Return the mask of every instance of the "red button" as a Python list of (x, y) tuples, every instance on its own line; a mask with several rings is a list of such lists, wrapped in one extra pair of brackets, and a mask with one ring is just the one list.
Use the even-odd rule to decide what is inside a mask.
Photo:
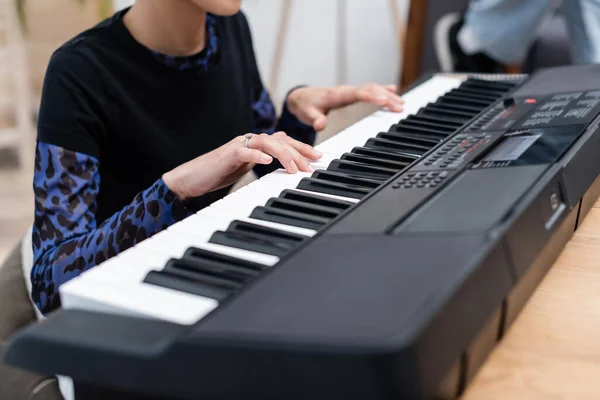
[(525, 103), (529, 104), (533, 104), (536, 103), (536, 99), (530, 98), (528, 99), (527, 100), (526, 98)]

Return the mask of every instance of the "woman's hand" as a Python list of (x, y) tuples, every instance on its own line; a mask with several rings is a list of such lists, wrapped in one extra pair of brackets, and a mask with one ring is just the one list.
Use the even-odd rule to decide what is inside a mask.
[(194, 159), (164, 174), (163, 179), (166, 185), (182, 200), (198, 197), (207, 193), (232, 184), (253, 168), (257, 164), (270, 164), (276, 157), (289, 173), (295, 173), (299, 171), (312, 172), (308, 160), (318, 160), (322, 155), (311, 146), (298, 141), (289, 137), (283, 132), (277, 132), (271, 135), (264, 134), (254, 135), (248, 140), (248, 148), (245, 147), (246, 138), (241, 136), (210, 152)]
[(288, 96), (287, 101), (288, 109), (302, 122), (312, 126), (317, 131), (324, 129), (327, 123), (327, 119), (326, 115), (328, 111), (358, 102), (367, 102), (387, 107), (392, 111), (398, 112), (402, 111), (404, 102), (396, 93), (396, 85), (388, 85), (384, 86), (376, 84), (368, 84), (360, 87), (343, 85), (329, 88), (325, 87), (301, 87), (292, 91)]

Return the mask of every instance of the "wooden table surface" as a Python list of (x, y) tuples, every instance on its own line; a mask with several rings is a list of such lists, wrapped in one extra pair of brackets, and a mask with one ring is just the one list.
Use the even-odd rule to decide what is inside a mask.
[(460, 400), (532, 399), (559, 400), (600, 399), (600, 199), (590, 211), (561, 254), (505, 336), (493, 351), (463, 395)]

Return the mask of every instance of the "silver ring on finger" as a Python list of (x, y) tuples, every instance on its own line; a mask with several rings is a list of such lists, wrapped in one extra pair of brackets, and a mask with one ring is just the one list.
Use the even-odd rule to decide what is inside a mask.
[(249, 148), (249, 144), (248, 146), (249, 141), (253, 136), (253, 134), (251, 133), (247, 133), (244, 135), (245, 141), (245, 147), (248, 148)]

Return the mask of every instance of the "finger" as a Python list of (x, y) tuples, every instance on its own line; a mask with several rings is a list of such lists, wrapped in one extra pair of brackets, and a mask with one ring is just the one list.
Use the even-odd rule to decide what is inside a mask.
[(390, 103), (397, 104), (402, 104), (405, 102), (396, 94), (397, 86), (393, 84), (383, 86), (372, 83), (359, 88), (355, 86), (347, 85), (340, 85), (327, 90), (325, 98), (325, 108), (329, 109), (333, 109), (349, 105), (361, 101), (373, 103), (386, 106)]
[[(284, 144), (286, 143), (293, 147), (302, 157), (310, 158), (315, 160), (321, 157), (321, 153), (317, 151), (311, 146), (297, 140), (289, 136), (283, 131), (278, 131), (269, 135), (270, 138), (276, 139)], [(293, 154), (291, 155), (294, 157), (297, 155)]]
[(290, 145), (304, 157), (313, 160), (317, 160), (322, 157), (322, 153), (321, 153), (312, 146), (302, 142), (288, 136), (286, 140), (287, 140)]
[(294, 158), (291, 152), (287, 151), (282, 142), (266, 134), (262, 134), (254, 137), (257, 139), (254, 144), (257, 148), (279, 160), (288, 173), (295, 173), (299, 170), (297, 164), (293, 162)]
[(382, 86), (378, 85), (368, 85), (358, 91), (358, 97), (363, 101), (369, 102), (387, 107), (391, 110), (396, 112), (400, 112), (403, 107), (403, 102), (399, 96), (387, 90)]
[(389, 96), (388, 97), (389, 91), (378, 85), (372, 84), (364, 86), (357, 91), (357, 97), (359, 101), (363, 101), (383, 105), (387, 103)]
[(393, 93), (396, 93), (397, 91), (397, 85), (393, 84), (389, 84), (384, 86), (385, 89)]
[(393, 84), (390, 84), (383, 86), (390, 94), (390, 101), (395, 104), (399, 105), (403, 105), (404, 101), (401, 97), (397, 92), (397, 85)]
[(277, 141), (272, 145), (279, 147), (280, 145), (282, 151), (287, 154), (286, 158), (291, 156), (290, 165), (290, 172), (294, 173), (299, 170), (305, 172), (313, 172), (307, 159), (298, 151), (291, 145), (290, 140), (292, 138), (288, 138), (284, 141)]
[(385, 88), (390, 92), (391, 96), (391, 100), (396, 103), (403, 104), (404, 104), (404, 100), (402, 98), (397, 92), (397, 86), (395, 85), (386, 85)]
[(392, 111), (396, 112), (400, 112), (403, 110), (404, 102), (400, 97), (395, 94), (390, 93), (390, 96), (388, 102), (385, 106), (386, 106)]
[(271, 136), (276, 138), (279, 139), (284, 139), (290, 137), (283, 131), (276, 131), (278, 132), (274, 132)]
[(237, 147), (235, 153), (237, 159), (241, 162), (247, 163), (264, 164), (266, 165), (271, 163), (274, 160), (271, 156), (259, 150), (242, 147)]
[(292, 163), (297, 167), (299, 171), (306, 172), (312, 172), (313, 170), (309, 163), (309, 161), (304, 157), (296, 150), (290, 145), (288, 143), (286, 146), (286, 151), (287, 151), (291, 154), (293, 158)]
[(326, 127), (327, 123), (327, 118), (321, 110), (314, 106), (309, 106), (305, 112), (312, 126), (317, 132), (322, 130)]
[(322, 115), (318, 118), (317, 118), (313, 124), (313, 129), (318, 132), (322, 131), (326, 127), (327, 123), (327, 117), (324, 115)]
[(289, 136), (283, 131), (279, 131), (272, 134), (270, 136), (279, 140), (282, 140), (286, 142), (290, 145), (304, 157), (315, 160), (319, 159), (323, 155), (313, 147)]
[(295, 168), (297, 169), (294, 172), (300, 171), (307, 172), (312, 172), (312, 169), (307, 159), (300, 154), (296, 149), (286, 142), (279, 142), (285, 152), (291, 157), (291, 162), (292, 170)]
[(346, 106), (355, 103), (359, 100), (357, 96), (357, 93), (359, 89), (355, 86), (347, 85), (340, 85), (335, 87), (328, 90), (326, 97), (327, 103), (327, 107), (332, 109)]

